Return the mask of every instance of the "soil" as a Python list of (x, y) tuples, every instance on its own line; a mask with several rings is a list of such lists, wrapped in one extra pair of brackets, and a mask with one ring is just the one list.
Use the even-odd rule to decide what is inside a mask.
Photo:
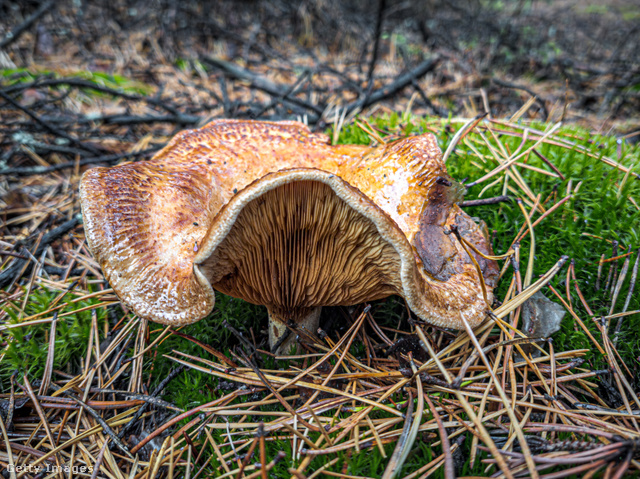
[[(527, 117), (539, 120), (577, 122), (600, 132), (632, 133), (640, 123), (640, 5), (634, 0), (615, 0), (604, 3), (582, 0), (504, 2), (472, 0), (367, 1), (361, 0), (242, 1), (228, 0), (210, 2), (163, 0), (148, 2), (140, 0), (63, 0), (38, 3), (34, 1), (0, 2), (0, 38), (6, 38), (44, 3), (47, 11), (0, 52), (1, 68), (26, 68), (31, 72), (52, 73), (64, 77), (88, 71), (118, 75), (144, 83), (158, 99), (171, 103), (181, 114), (198, 116), (198, 122), (215, 117), (255, 117), (276, 119), (314, 117), (307, 121), (324, 126), (340, 114), (340, 106), (353, 104), (428, 58), (439, 58), (436, 67), (411, 81), (392, 96), (368, 106), (363, 113), (412, 110), (415, 114), (472, 116), (487, 110), (495, 117), (511, 116), (534, 94), (538, 99), (528, 110)], [(206, 59), (224, 60), (280, 88), (280, 93), (297, 88), (288, 95), (318, 106), (315, 111), (288, 103), (256, 86), (256, 82), (234, 77)], [(149, 109), (102, 101), (85, 105), (59, 104), (50, 106), (50, 114), (76, 108), (84, 114), (147, 114)], [(29, 105), (45, 99), (39, 90), (21, 91), (18, 100)], [(375, 66), (371, 82), (368, 75), (376, 44)], [(384, 8), (378, 30), (379, 8)], [(5, 70), (5, 83), (12, 78)]]
[[(492, 116), (580, 124), (596, 132), (617, 134), (635, 142), (640, 136), (640, 6), (636, 0), (615, 0), (604, 4), (582, 0), (542, 1), (466, 0), (297, 0), (219, 0), (207, 2), (192, 0), (0, 0), (0, 280), (0, 298), (21, 305), (21, 321), (36, 278), (57, 297), (49, 306), (54, 341), (58, 303), (68, 291), (94, 299), (93, 285), (103, 280), (80, 232), (77, 184), (84, 167), (150, 157), (178, 131), (221, 118), (300, 119), (318, 131), (354, 117), (409, 112), (419, 115), (472, 117), (486, 112)], [(630, 465), (633, 444), (605, 431), (586, 445), (611, 442), (598, 465), (621, 477)], [(23, 437), (28, 450), (48, 454), (37, 412), (24, 410), (12, 433), (12, 419), (5, 421), (16, 442)], [(119, 360), (95, 376), (100, 387), (105, 376), (110, 387), (143, 391), (141, 375), (116, 378), (121, 372)], [(545, 415), (530, 414), (553, 439), (555, 424), (542, 424), (547, 417), (562, 418), (548, 407), (561, 397), (537, 396), (523, 386), (511, 390), (526, 392), (521, 401), (544, 401)], [(103, 439), (87, 436), (81, 448), (73, 447), (79, 456), (104, 457), (111, 468), (116, 465)], [(132, 452), (151, 452), (159, 438), (146, 431), (169, 420), (163, 414), (148, 420)], [(563, 355), (570, 363), (544, 370), (543, 383), (572, 375), (582, 358)], [(418, 344), (412, 337), (382, 362), (385, 372), (396, 366), (392, 354), (410, 353), (420, 361)], [(44, 403), (49, 418), (67, 418), (74, 395), (59, 403)], [(220, 384), (221, 391), (250, 381), (229, 368)], [(118, 332), (119, 343), (108, 346), (120, 356), (129, 346), (146, 349), (145, 340), (131, 342)], [(573, 443), (542, 441), (537, 450), (575, 452)], [(451, 354), (461, 365), (474, 348), (464, 340)], [(603, 409), (595, 392), (583, 404), (585, 417)], [(617, 391), (612, 386), (599, 391), (608, 407), (618, 407)], [(76, 433), (102, 429), (88, 413)], [(121, 413), (122, 401), (110, 395), (100, 406)], [(419, 376), (425, 385), (446, 386), (441, 377)], [(503, 351), (503, 336), (497, 350), (486, 352), (516, 364)], [(450, 435), (465, 439), (464, 424), (449, 428)], [(118, 299), (103, 289), (100, 308)], [(70, 382), (67, 373), (53, 370), (60, 386)], [(108, 309), (113, 324), (120, 321), (119, 310)], [(453, 460), (467, 460), (467, 451), (454, 453)], [(68, 364), (92, 363), (78, 355)], [(442, 346), (446, 333), (440, 332), (433, 343)], [(610, 417), (619, 427), (625, 418), (615, 414)], [(567, 195), (580, 189), (568, 180)], [(80, 384), (96, 369), (84, 369)], [(431, 431), (424, 441), (434, 442), (437, 435)], [(34, 305), (46, 298), (32, 293)], [(298, 388), (303, 398), (313, 389)], [(497, 445), (514, 441), (513, 434)], [(201, 432), (204, 423), (191, 422)], [(573, 457), (582, 465), (581, 451)], [(630, 175), (623, 176), (620, 192)], [(254, 437), (264, 437), (259, 427)]]

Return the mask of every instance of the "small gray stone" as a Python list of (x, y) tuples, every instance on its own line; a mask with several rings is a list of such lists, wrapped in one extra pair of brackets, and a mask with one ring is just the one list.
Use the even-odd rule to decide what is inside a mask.
[(522, 308), (522, 320), (523, 318), (522, 330), (527, 336), (537, 338), (542, 337), (547, 338), (560, 329), (561, 322), (566, 313), (565, 309), (560, 305), (550, 300), (540, 292), (536, 292), (529, 300), (525, 302)]

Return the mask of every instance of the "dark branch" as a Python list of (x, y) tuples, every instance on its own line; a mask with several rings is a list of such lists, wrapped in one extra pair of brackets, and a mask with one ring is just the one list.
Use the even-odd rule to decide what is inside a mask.
[(178, 110), (165, 101), (155, 98), (128, 93), (115, 89), (107, 87), (85, 80), (77, 78), (61, 78), (59, 79), (36, 80), (32, 82), (20, 84), (9, 87), (4, 90), (4, 93), (12, 93), (15, 91), (23, 91), (27, 89), (57, 86), (62, 86), (66, 85), (71, 87), (88, 89), (134, 101), (143, 101), (162, 109), (178, 117), (182, 115)]
[[(163, 391), (167, 384), (180, 374), (184, 369), (184, 365), (180, 365), (170, 371), (167, 377), (162, 380), (149, 397), (149, 399), (154, 399)], [(121, 440), (129, 430), (136, 425), (141, 416), (145, 413), (152, 401), (146, 401), (127, 424), (122, 428), (117, 437)]]
[(321, 115), (325, 109), (317, 105), (286, 94), (286, 88), (276, 84), (265, 78), (232, 63), (214, 58), (202, 57), (203, 61), (221, 70), (228, 75), (234, 78), (250, 82), (253, 87), (263, 91), (273, 96), (286, 98), (284, 103), (290, 103), (314, 112)]
[(348, 111), (351, 112), (358, 108), (364, 108), (390, 97), (394, 95), (415, 81), (434, 69), (439, 62), (439, 58), (435, 57), (424, 61), (413, 69), (396, 77), (395, 81), (375, 91), (369, 96), (362, 100), (359, 100), (353, 103), (348, 107)]
[(497, 85), (507, 88), (520, 90), (524, 91), (536, 99), (536, 101), (540, 106), (542, 110), (544, 116), (543, 121), (547, 121), (548, 117), (548, 111), (546, 107), (545, 102), (540, 96), (533, 91), (526, 87), (501, 80), (497, 78), (492, 78), (492, 82)]
[(463, 201), (459, 203), (459, 206), (464, 207), (482, 206), (487, 205), (497, 204), (503, 202), (508, 202), (513, 199), (506, 195), (501, 196), (483, 199), (479, 199), (473, 200)]
[(366, 86), (367, 96), (368, 96), (372, 89), (373, 85), (373, 75), (379, 51), (379, 45), (380, 39), (382, 32), (382, 26), (385, 8), (386, 8), (386, 0), (379, 0), (378, 13), (375, 32), (373, 52), (372, 53), (372, 57), (369, 66), (367, 78), (367, 88)]
[(14, 42), (36, 21), (55, 5), (56, 0), (49, 0), (43, 2), (34, 13), (31, 14), (24, 22), (8, 33), (2, 41), (0, 41), (0, 48), (4, 48)]
[[(34, 257), (38, 257), (49, 244), (73, 229), (79, 224), (81, 223), (81, 219), (77, 216), (46, 233), (42, 238), (36, 250), (31, 252)], [(25, 265), (25, 263), (30, 262), (21, 274), (26, 274), (33, 267), (33, 263), (28, 260), (15, 259), (10, 266), (0, 273), (0, 289), (15, 281), (19, 280), (18, 276)]]
[(135, 153), (130, 152), (111, 155), (107, 155), (83, 159), (77, 162), (75, 161), (67, 162), (50, 166), (40, 166), (24, 167), (8, 168), (0, 171), (0, 175), (23, 176), (39, 175), (61, 170), (75, 167), (76, 165), (83, 166), (90, 164), (105, 163), (113, 163), (127, 157), (144, 157), (149, 156), (156, 152), (159, 148), (151, 148)]
[(102, 151), (94, 146), (85, 144), (79, 140), (71, 136), (42, 119), (37, 115), (27, 108), (21, 105), (8, 95), (1, 90), (0, 91), (0, 96), (7, 102), (16, 108), (17, 108), (23, 112), (52, 133), (71, 142), (72, 143), (85, 150), (95, 154), (100, 154)]
[(256, 118), (260, 118), (265, 112), (274, 107), (285, 100), (288, 96), (294, 93), (304, 82), (311, 74), (310, 70), (305, 69), (298, 78), (295, 83), (288, 88), (282, 95), (277, 98), (273, 100), (268, 104), (261, 108), (255, 115)]
[(421, 98), (427, 107), (428, 107), (437, 115), (441, 117), (448, 117), (449, 113), (446, 109), (438, 107), (437, 105), (433, 104), (424, 91), (420, 86), (414, 78), (411, 83), (414, 88), (418, 93)]

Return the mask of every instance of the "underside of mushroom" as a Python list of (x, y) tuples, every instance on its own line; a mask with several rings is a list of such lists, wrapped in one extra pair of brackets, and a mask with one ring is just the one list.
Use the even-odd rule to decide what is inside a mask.
[(452, 231), (452, 227), (481, 252), (491, 254), (490, 246), (480, 227), (456, 206), (461, 188), (447, 174), (435, 138), (429, 134), (409, 138), (375, 148), (351, 145), (331, 146), (324, 135), (313, 134), (303, 125), (293, 122), (274, 123), (241, 121), (216, 121), (200, 129), (181, 134), (149, 162), (91, 169), (83, 177), (80, 189), (88, 244), (118, 296), (139, 315), (164, 324), (188, 324), (204, 317), (214, 308), (214, 290), (268, 307), (269, 315), (269, 343), (286, 351), (294, 335), (283, 345), (282, 337), (287, 328), (317, 330), (320, 306), (357, 304), (397, 294), (404, 297), (414, 313), (425, 321), (445, 327), (477, 326), (486, 315), (497, 273), (496, 264), (472, 252), (484, 275), (484, 291), (475, 265)]
[[(219, 228), (229, 228), (217, 242), (205, 239), (195, 265), (217, 291), (268, 307), (270, 321), (269, 332), (271, 345), (276, 344), (286, 329), (285, 325), (301, 325), (315, 333), (321, 306), (351, 305), (402, 293), (401, 268), (402, 261), (392, 242), (381, 234), (375, 222), (375, 207), (360, 193), (351, 188), (337, 176), (317, 170), (298, 169), (267, 176), (250, 186), (221, 212)], [(254, 190), (260, 190), (260, 196), (254, 197)]]

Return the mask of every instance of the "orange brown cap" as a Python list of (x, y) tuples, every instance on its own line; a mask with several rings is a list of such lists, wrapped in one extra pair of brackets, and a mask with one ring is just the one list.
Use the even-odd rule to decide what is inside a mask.
[[(88, 244), (113, 289), (138, 315), (165, 324), (188, 324), (204, 317), (214, 308), (214, 290), (267, 306), (270, 316), (270, 340), (273, 347), (288, 323), (304, 323), (313, 329), (322, 305), (350, 305), (398, 294), (420, 318), (442, 327), (463, 328), (462, 317), (474, 326), (480, 323), (488, 310), (475, 267), (456, 237), (448, 233), (453, 224), (464, 238), (486, 254), (492, 251), (479, 226), (454, 204), (461, 198), (461, 187), (448, 176), (434, 136), (428, 133), (373, 148), (354, 145), (330, 146), (327, 136), (313, 133), (296, 121), (279, 123), (220, 120), (199, 129), (180, 133), (150, 161), (88, 170), (81, 180), (80, 193)], [(476, 260), (484, 270), (488, 302), (497, 276), (497, 265), (478, 256)]]

